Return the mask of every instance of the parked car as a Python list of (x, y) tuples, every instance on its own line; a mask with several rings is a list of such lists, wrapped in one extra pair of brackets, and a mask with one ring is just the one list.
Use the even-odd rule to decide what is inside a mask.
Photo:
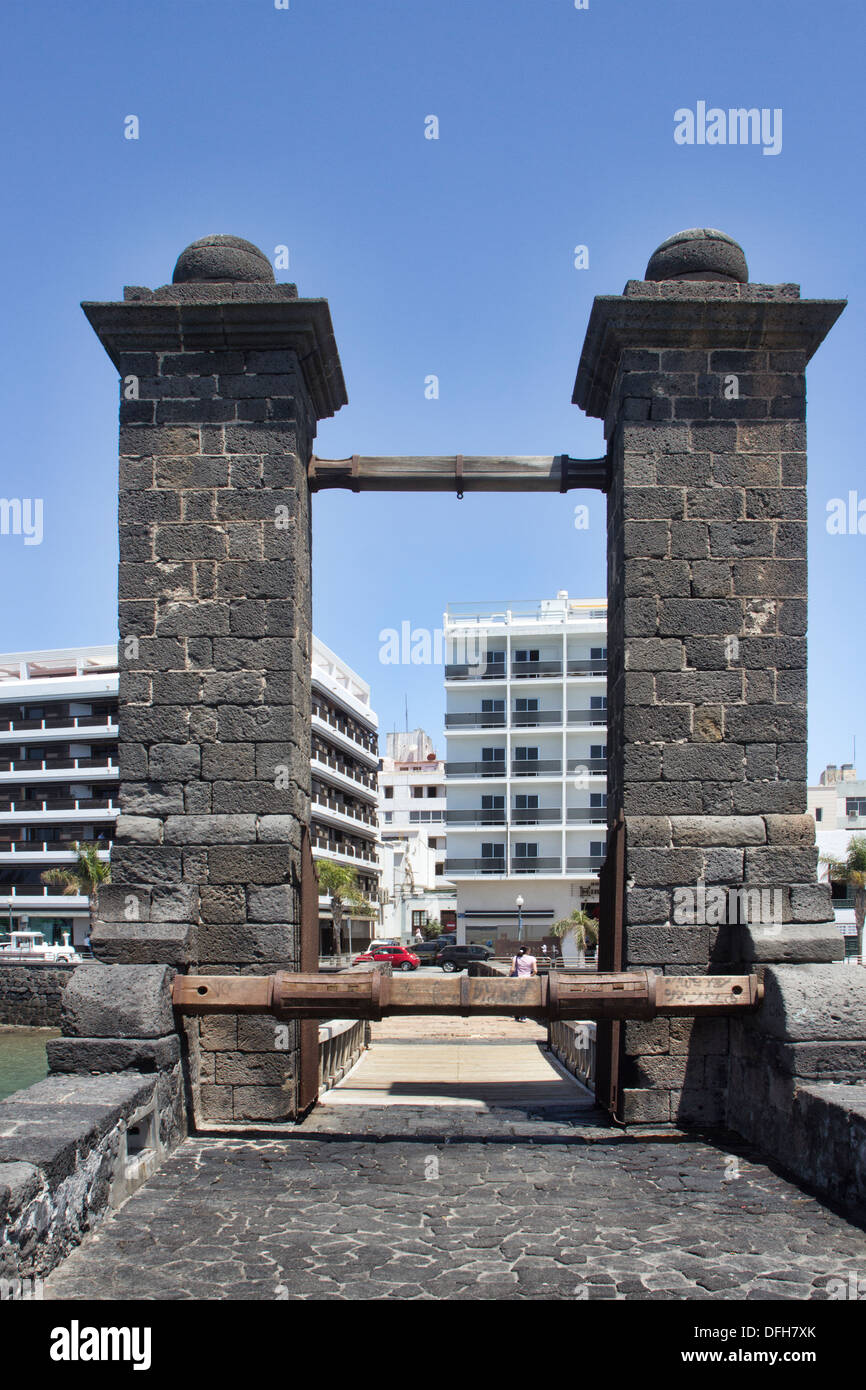
[(448, 946), (456, 944), (456, 934), (448, 934), (419, 943), (413, 942), (411, 948), (419, 957), (423, 964), (435, 964), (440, 953)]
[(372, 943), (368, 951), (362, 953), (354, 959), (353, 964), (367, 963), (375, 961), (390, 961), (393, 968), (408, 972), (417, 969), (420, 964), (419, 956), (401, 946), (384, 945), (379, 943)]
[(449, 945), (442, 950), (436, 961), (444, 971), (450, 973), (468, 968), (470, 964), (490, 959), (494, 952), (485, 946), (471, 945)]

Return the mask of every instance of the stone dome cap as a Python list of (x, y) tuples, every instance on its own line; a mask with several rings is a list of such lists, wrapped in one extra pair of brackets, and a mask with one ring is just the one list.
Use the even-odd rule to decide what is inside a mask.
[(195, 241), (183, 250), (177, 260), (173, 275), (173, 283), (210, 282), (275, 283), (274, 271), (269, 260), (260, 249), (247, 240), (229, 235), (211, 235)]
[(680, 232), (664, 241), (651, 256), (644, 277), (647, 281), (686, 280), (748, 282), (748, 268), (743, 249), (730, 237), (717, 229), (691, 228)]

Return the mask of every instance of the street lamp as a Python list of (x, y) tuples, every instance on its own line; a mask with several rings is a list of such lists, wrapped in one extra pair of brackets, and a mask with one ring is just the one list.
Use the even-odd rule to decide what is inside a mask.
[(522, 942), (523, 936), (523, 919), (522, 912), (524, 905), (524, 900), (523, 896), (519, 894), (515, 900), (518, 911), (518, 942)]

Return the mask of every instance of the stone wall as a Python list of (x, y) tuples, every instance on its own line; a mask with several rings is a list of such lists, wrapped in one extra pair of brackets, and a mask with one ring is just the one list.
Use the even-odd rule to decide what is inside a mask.
[(0, 965), (0, 1024), (27, 1027), (60, 1027), (62, 993), (75, 967), (71, 965)]

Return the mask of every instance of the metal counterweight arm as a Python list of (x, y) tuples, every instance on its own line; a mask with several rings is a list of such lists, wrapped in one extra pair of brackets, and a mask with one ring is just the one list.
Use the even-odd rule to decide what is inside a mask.
[(288, 1019), (366, 1018), (376, 1020), (388, 1015), (529, 1016), (541, 1021), (611, 1019), (651, 1019), (657, 1016), (723, 1015), (752, 1010), (759, 1005), (764, 989), (755, 975), (666, 976), (643, 970), (623, 973), (575, 976), (560, 972), (524, 978), (455, 976), (414, 980), (375, 972), (329, 975), (280, 972), (271, 976), (176, 976), (173, 985), (173, 1006), (185, 1014), (262, 1013)]

